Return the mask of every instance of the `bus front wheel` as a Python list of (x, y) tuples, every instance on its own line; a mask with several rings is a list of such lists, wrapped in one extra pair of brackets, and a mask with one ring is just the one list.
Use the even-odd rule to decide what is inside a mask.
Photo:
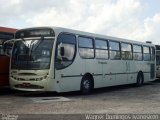
[(136, 85), (138, 87), (142, 86), (144, 81), (143, 74), (142, 72), (139, 72), (137, 76), (137, 80)]
[(91, 93), (92, 87), (92, 83), (90, 77), (86, 76), (82, 78), (81, 85), (81, 90), (82, 94), (87, 94)]

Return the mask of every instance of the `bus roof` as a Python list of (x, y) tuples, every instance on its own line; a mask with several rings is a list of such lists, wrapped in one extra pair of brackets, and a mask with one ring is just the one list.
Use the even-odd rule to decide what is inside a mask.
[(1, 27), (0, 28), (0, 32), (15, 33), (17, 29), (13, 28)]
[(61, 27), (57, 27), (53, 26), (49, 27), (45, 26), (47, 27), (39, 27), (29, 28), (17, 30), (19, 31), (23, 30), (38, 29), (49, 28), (54, 30), (54, 32), (58, 34), (62, 32), (71, 33), (84, 36), (99, 38), (104, 39), (118, 41), (130, 43), (137, 44), (147, 45), (151, 46), (155, 46), (154, 44), (150, 43), (141, 42), (134, 40), (125, 39), (123, 38), (113, 37), (105, 35), (98, 34), (94, 33), (87, 32), (76, 30), (65, 28)]

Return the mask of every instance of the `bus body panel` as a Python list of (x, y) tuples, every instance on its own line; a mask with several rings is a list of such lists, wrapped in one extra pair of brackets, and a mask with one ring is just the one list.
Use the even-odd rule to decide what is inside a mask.
[(159, 78), (160, 78), (160, 67), (157, 67), (156, 73), (156, 77)]
[[(77, 59), (77, 60), (73, 62), (70, 66), (66, 68), (61, 70), (56, 70), (55, 68), (55, 80), (60, 89), (59, 93), (60, 92), (66, 92), (71, 91), (80, 90), (80, 86), (79, 86), (81, 81), (84, 67), (82, 61), (80, 60), (81, 58), (77, 55), (75, 59)], [(74, 68), (74, 72), (73, 70)], [(57, 82), (58, 80), (58, 84)]]

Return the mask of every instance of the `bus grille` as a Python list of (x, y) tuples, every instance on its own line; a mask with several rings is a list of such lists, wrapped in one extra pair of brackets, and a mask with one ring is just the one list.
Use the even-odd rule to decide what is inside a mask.
[(19, 84), (15, 85), (16, 88), (20, 88), (31, 89), (43, 89), (45, 87), (42, 86), (29, 84)]

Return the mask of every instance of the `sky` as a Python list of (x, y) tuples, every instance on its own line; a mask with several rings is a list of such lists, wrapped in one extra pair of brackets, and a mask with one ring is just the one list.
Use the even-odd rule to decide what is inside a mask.
[(31, 27), (44, 26), (53, 26), (62, 27), (89, 32), (105, 35), (122, 38), (134, 40), (143, 42), (148, 41), (152, 41), (152, 43), (160, 45), (160, 0), (0, 0), (1, 5), (0, 10), (0, 26), (16, 28), (18, 29)]

